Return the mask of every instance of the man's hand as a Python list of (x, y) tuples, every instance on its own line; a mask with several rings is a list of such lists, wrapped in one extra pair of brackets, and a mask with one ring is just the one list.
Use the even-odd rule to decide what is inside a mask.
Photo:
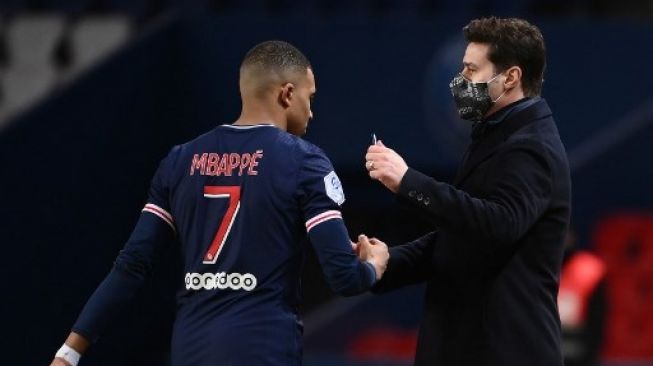
[(408, 169), (407, 165), (403, 158), (392, 149), (386, 147), (380, 140), (378, 143), (369, 147), (366, 156), (366, 168), (369, 172), (371, 178), (379, 181), (395, 194), (398, 190), (402, 179)]
[(51, 366), (71, 366), (70, 363), (67, 362), (61, 358), (57, 358), (59, 357), (56, 358), (55, 357), (50, 365)]
[(374, 266), (376, 272), (377, 280), (381, 279), (382, 276), (386, 269), (389, 258), (388, 246), (383, 242), (375, 238), (371, 239), (364, 235), (359, 235), (357, 246), (359, 258), (370, 263)]

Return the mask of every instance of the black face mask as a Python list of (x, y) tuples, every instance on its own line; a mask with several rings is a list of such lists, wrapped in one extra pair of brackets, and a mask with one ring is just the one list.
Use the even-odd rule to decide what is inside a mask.
[(460, 118), (466, 120), (474, 122), (481, 121), (491, 106), (503, 96), (503, 94), (493, 101), (489, 94), (488, 84), (496, 79), (499, 75), (499, 73), (486, 82), (472, 82), (464, 77), (462, 74), (457, 74), (449, 84)]

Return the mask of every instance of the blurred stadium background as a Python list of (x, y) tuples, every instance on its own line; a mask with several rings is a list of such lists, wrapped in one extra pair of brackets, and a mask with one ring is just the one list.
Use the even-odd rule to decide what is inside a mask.
[[(352, 236), (362, 232), (398, 244), (426, 232), (428, 226), (402, 214), (387, 191), (367, 179), (362, 160), (372, 132), (405, 156), (411, 165), (441, 179), (451, 178), (468, 136), (468, 126), (455, 118), (447, 83), (458, 69), (464, 46), (460, 28), (474, 17), (489, 15), (526, 17), (542, 29), (548, 46), (548, 66), (543, 94), (552, 107), (571, 160), (574, 187), (573, 216), (577, 247), (595, 252), (606, 264), (605, 289), (597, 328), (591, 330), (602, 365), (653, 365), (653, 97), (653, 1), (637, 0), (230, 0), (0, 0), (0, 242), (2, 246), (2, 361), (18, 365), (46, 365), (59, 347), (85, 301), (110, 268), (138, 216), (154, 169), (169, 148), (219, 124), (234, 121), (240, 109), (237, 81), (239, 63), (245, 52), (259, 41), (283, 38), (306, 52), (316, 71), (318, 94), (307, 139), (322, 147), (333, 161), (343, 181), (348, 200), (343, 210)], [(309, 256), (304, 275), (305, 365), (411, 365), (420, 313), (422, 288), (417, 286), (386, 295), (336, 299), (326, 287), (315, 258)], [(169, 257), (123, 320), (83, 358), (82, 365), (165, 365), (174, 306), (173, 289), (178, 283), (174, 258)]]

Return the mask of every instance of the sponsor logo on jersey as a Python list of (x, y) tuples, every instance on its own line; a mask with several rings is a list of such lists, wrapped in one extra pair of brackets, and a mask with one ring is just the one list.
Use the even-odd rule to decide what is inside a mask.
[(213, 290), (217, 289), (224, 290), (228, 289), (237, 290), (251, 291), (257, 286), (257, 280), (255, 276), (249, 273), (242, 274), (238, 273), (231, 273), (220, 272), (216, 273), (187, 273), (185, 277), (186, 290)]

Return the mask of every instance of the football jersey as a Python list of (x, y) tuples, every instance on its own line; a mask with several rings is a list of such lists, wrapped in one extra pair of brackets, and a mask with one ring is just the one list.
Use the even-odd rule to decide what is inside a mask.
[[(115, 268), (127, 273), (146, 274), (165, 235), (174, 235), (183, 264), (183, 285), (177, 294), (178, 308), (172, 338), (172, 365), (301, 365), (301, 341), (302, 327), (298, 314), (300, 298), (300, 273), (309, 234), (327, 279), (336, 292), (348, 295), (367, 290), (375, 280), (374, 268), (368, 263), (360, 262), (351, 248), (340, 210), (345, 197), (341, 184), (330, 161), (319, 148), (272, 125), (263, 124), (246, 126), (222, 125), (187, 143), (174, 147), (161, 162), (152, 181), (148, 199), (134, 233), (117, 259)], [(74, 330), (93, 335), (93, 315), (86, 321), (82, 313)]]

